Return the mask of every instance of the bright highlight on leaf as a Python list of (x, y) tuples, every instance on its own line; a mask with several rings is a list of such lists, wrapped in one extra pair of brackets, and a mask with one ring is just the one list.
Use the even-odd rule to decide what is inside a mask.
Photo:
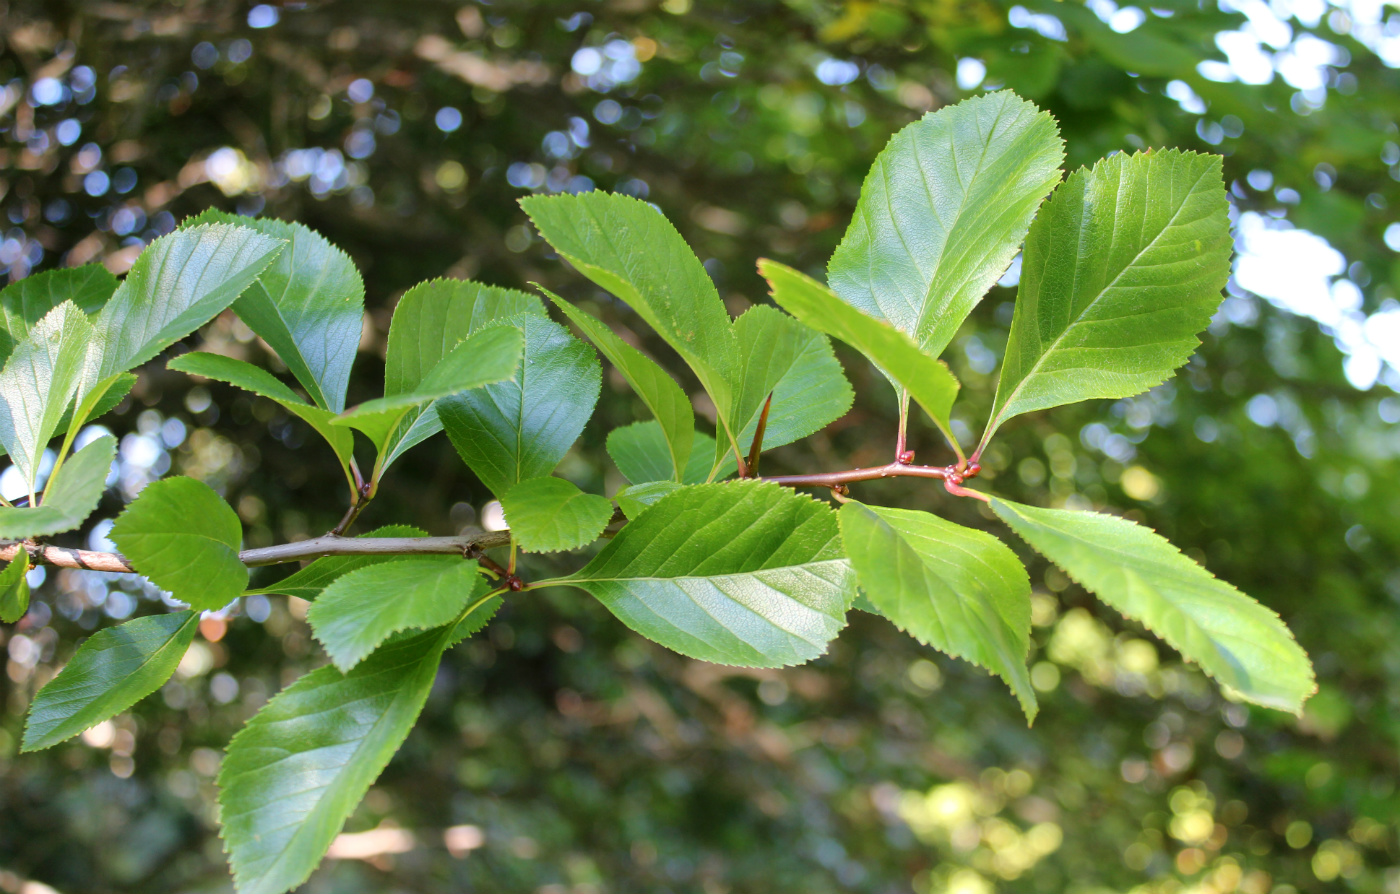
[(333, 581), (307, 611), (307, 620), (337, 668), (347, 673), (392, 634), (409, 629), (431, 629), (452, 622), (470, 602), (485, 593), (488, 586), (478, 573), (477, 563), (450, 556), (394, 559), (350, 572)]
[(985, 444), (1004, 421), (1018, 414), (1094, 398), (1120, 398), (1140, 393), (1162, 382), (1191, 356), (1217, 307), (1230, 269), (1231, 242), (1220, 156), (1168, 150), (1110, 157), (1072, 175), (1041, 210), (1027, 238), (1012, 328), (990, 421), (981, 442)]
[(51, 747), (127, 709), (165, 683), (177, 667), (197, 632), (199, 614), (193, 610), (138, 618), (97, 632), (85, 642), (61, 672), (38, 692), (30, 708), (21, 750), (27, 752)]
[(686, 487), (662, 499), (624, 528), (582, 571), (548, 583), (567, 583), (588, 591), (634, 631), (682, 654), (716, 663), (755, 667), (777, 667), (802, 663), (821, 655), (845, 623), (845, 614), (855, 594), (854, 576), (841, 552), (836, 516), (826, 505), (773, 484), (753, 480)]
[(1016, 695), (1029, 721), (1034, 719), (1038, 708), (1026, 663), (1031, 622), (1030, 586), (1026, 571), (1009, 548), (990, 534), (963, 527), (928, 513), (868, 506), (853, 501), (843, 505), (839, 513), (843, 543), (863, 592), (883, 616), (921, 641), (955, 657), (964, 658), (1001, 676)]
[(1277, 615), (1229, 584), (1218, 579), (1150, 529), (1106, 514), (1035, 508), (994, 498), (991, 507), (1019, 536), (1107, 604), (1147, 627), (1211, 676), (1249, 702), (1301, 714), (1303, 701), (1317, 690), (1310, 661)]
[(604, 497), (584, 492), (567, 480), (551, 477), (524, 480), (513, 487), (501, 499), (506, 521), (513, 537), (521, 549), (531, 552), (552, 552), (576, 549), (593, 542), (600, 536), (612, 516), (612, 503)]
[(231, 507), (207, 485), (188, 477), (173, 477), (150, 483), (117, 519), (109, 535), (135, 569), (197, 611), (218, 610), (240, 594), (248, 581), (248, 569), (238, 560), (242, 536), (240, 521)]

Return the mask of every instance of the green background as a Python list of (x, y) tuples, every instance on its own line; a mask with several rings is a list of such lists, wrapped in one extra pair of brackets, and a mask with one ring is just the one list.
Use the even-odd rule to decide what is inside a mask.
[[(1175, 655), (1036, 559), (1033, 673), (1043, 708), (1032, 730), (1000, 681), (917, 645), (884, 621), (858, 612), (826, 658), (796, 670), (749, 672), (691, 662), (638, 639), (577, 590), (511, 599), (485, 632), (449, 654), (418, 727), (348, 826), (406, 851), (326, 862), (306, 891), (919, 891), (1400, 891), (1396, 780), (1400, 667), (1399, 373), (1366, 357), (1366, 341), (1395, 355), (1397, 257), (1384, 238), (1400, 194), (1394, 11), (1357, 5), (1161, 2), (1150, 10), (1104, 3), (514, 2), (309, 3), (276, 10), (210, 1), (99, 4), (32, 0), (1, 5), (0, 264), (9, 276), (96, 259), (123, 270), (144, 243), (208, 206), (304, 221), (350, 252), (366, 278), (368, 317), (349, 402), (377, 397), (391, 306), (409, 285), (444, 273), (519, 288), (538, 281), (637, 337), (678, 375), (682, 367), (633, 315), (552, 257), (515, 203), (529, 192), (607, 188), (644, 196), (668, 214), (699, 253), (733, 314), (764, 298), (758, 256), (819, 273), (850, 217), (865, 171), (890, 134), (922, 113), (988, 86), (1009, 86), (1057, 116), (1071, 169), (1113, 151), (1165, 145), (1223, 153), (1235, 208), (1254, 224), (1316, 232), (1341, 253), (1330, 296), (1309, 320), (1292, 290), (1259, 298), (1237, 283), (1187, 369), (1147, 395), (1038, 413), (1008, 424), (988, 453), (983, 486), (1025, 503), (1111, 508), (1152, 526), (1219, 574), (1281, 613), (1315, 661), (1321, 689), (1301, 719), (1231, 703)], [(109, 726), (43, 754), (16, 755), (27, 701), (92, 629), (160, 609), (159, 594), (132, 579), (50, 569), (27, 619), (0, 634), (0, 892), (36, 880), (64, 892), (229, 890), (214, 820), (214, 779), (223, 743), (272, 693), (325, 659), (284, 599), (266, 599), (206, 628), (173, 682)], [(202, 388), (156, 363), (105, 425), (122, 438), (120, 477), (96, 517), (111, 519), (139, 485), (168, 471), (205, 479), (239, 511), (250, 547), (324, 533), (343, 512), (343, 482), (323, 444), (277, 406), (215, 383)], [(442, 535), (477, 524), (489, 495), (439, 437), (393, 468), (360, 527), (405, 521)], [(888, 462), (894, 427), (893, 395), (875, 370), (839, 348), (858, 395), (853, 410), (823, 433), (765, 456), (766, 474)], [(946, 355), (965, 388), (955, 417), (975, 435), (989, 410), (1015, 289), (994, 288)], [(645, 414), (619, 376), (607, 370), (597, 413), (560, 471), (588, 491), (610, 493), (623, 483), (601, 448), (607, 431)], [(855, 495), (997, 530), (977, 507), (915, 483), (861, 484)], [(281, 369), (228, 314), (202, 332), (203, 341)], [(910, 437), (921, 462), (946, 463), (936, 431), (920, 421)], [(567, 573), (584, 558), (534, 559), (531, 574)], [(101, 546), (104, 524), (57, 542)], [(1221, 83), (1226, 47), (1247, 80)]]

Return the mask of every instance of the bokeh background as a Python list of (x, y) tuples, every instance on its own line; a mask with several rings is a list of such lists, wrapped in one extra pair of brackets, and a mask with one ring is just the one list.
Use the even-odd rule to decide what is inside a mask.
[[(1400, 732), (1400, 302), (1400, 10), (1378, 0), (1155, 0), (1152, 7), (1078, 2), (587, 0), (244, 3), (0, 1), (0, 272), (12, 280), (52, 266), (100, 261), (121, 272), (145, 244), (207, 206), (303, 221), (349, 251), (365, 275), (368, 310), (350, 401), (377, 396), (391, 306), (408, 285), (443, 274), (521, 288), (538, 281), (584, 304), (681, 369), (630, 312), (566, 269), (527, 226), (515, 200), (537, 191), (614, 189), (654, 201), (694, 245), (733, 313), (765, 298), (753, 261), (765, 254), (819, 274), (851, 214), (865, 170), (891, 133), (924, 112), (985, 89), (1008, 86), (1058, 117), (1073, 167), (1115, 151), (1173, 145), (1224, 154), (1239, 249), (1235, 279), (1199, 353), (1176, 379), (1138, 398), (1055, 409), (1009, 425), (988, 456), (984, 485), (1020, 501), (1115, 510), (1155, 527), (1213, 570), (1282, 613), (1316, 663), (1321, 688), (1301, 719), (1229, 702), (1192, 667), (1035, 558), (1033, 673), (1043, 711), (1031, 730), (1003, 685), (859, 612), (825, 659), (785, 672), (738, 671), (685, 660), (635, 637), (579, 591), (542, 592), (511, 601), (485, 633), (450, 653), (419, 725), (306, 891), (659, 892), (1400, 892), (1397, 767)], [(166, 607), (135, 580), (50, 569), (25, 620), (0, 632), (0, 892), (228, 892), (217, 833), (214, 776), (228, 736), (286, 682), (324, 661), (295, 605), (261, 596), (209, 620), (173, 681), (131, 711), (48, 753), (17, 755), (26, 703), (92, 629)], [(156, 363), (105, 425), (121, 437), (120, 474), (94, 525), (66, 542), (101, 547), (109, 520), (142, 484), (170, 471), (209, 480), (241, 513), (251, 546), (324, 532), (344, 510), (343, 484), (326, 449), (276, 406), (217, 384), (198, 385)], [(442, 534), (480, 524), (489, 496), (439, 437), (396, 466), (361, 526), (408, 521)], [(893, 395), (869, 366), (845, 352), (857, 406), (825, 432), (765, 458), (765, 471), (831, 469), (887, 460), (895, 427)], [(965, 385), (957, 425), (975, 435), (989, 407), (1014, 300), (1015, 266), (964, 325), (947, 358)], [(645, 414), (620, 378), (609, 375), (595, 418), (560, 471), (595, 492), (621, 485), (601, 446), (607, 430)], [(858, 495), (995, 529), (975, 508), (930, 486), (863, 484)], [(190, 340), (278, 367), (245, 327), (225, 315)], [(924, 462), (945, 462), (932, 429), (917, 423), (912, 444)]]

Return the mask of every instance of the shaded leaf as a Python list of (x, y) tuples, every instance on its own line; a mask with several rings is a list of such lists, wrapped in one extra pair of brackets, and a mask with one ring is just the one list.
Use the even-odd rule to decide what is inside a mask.
[(29, 711), (21, 750), (26, 752), (51, 747), (127, 709), (165, 683), (177, 667), (198, 630), (198, 612), (186, 611), (138, 618), (101, 630), (86, 640), (62, 671), (37, 692)]
[(1064, 149), (1054, 118), (1007, 90), (971, 98), (928, 114), (898, 132), (876, 159), (864, 183), (853, 219), (827, 270), (831, 288), (845, 302), (911, 336), (924, 353), (935, 358), (943, 352), (970, 311), (1007, 268), (1016, 253), (1041, 202), (1060, 180)]
[(230, 506), (208, 486), (191, 478), (177, 476), (148, 484), (116, 520), (109, 535), (134, 568), (177, 599), (200, 611), (219, 609), (241, 594), (248, 580), (248, 569), (238, 560), (242, 534), (240, 521)]
[(1303, 703), (1316, 689), (1311, 663), (1286, 626), (1275, 613), (1208, 572), (1151, 529), (1102, 513), (1034, 508), (993, 497), (991, 509), (1023, 539), (1104, 602), (1147, 627), (1216, 680), (1246, 700), (1275, 709), (1301, 713)]
[(744, 666), (775, 667), (802, 663), (820, 655), (845, 623), (845, 614), (855, 594), (854, 576), (841, 553), (836, 515), (826, 505), (772, 483), (750, 480), (686, 487), (663, 498), (627, 526), (581, 571), (550, 583), (567, 583), (588, 591), (634, 631), (684, 655), (718, 663)]
[(925, 512), (873, 507), (852, 501), (842, 505), (839, 514), (843, 543), (861, 588), (878, 612), (920, 641), (952, 656), (966, 659), (1001, 676), (1019, 700), (1029, 722), (1038, 710), (1026, 663), (1031, 625), (1030, 585), (1026, 571), (1008, 547), (990, 534), (967, 528)]
[(65, 301), (70, 301), (85, 314), (95, 313), (112, 295), (118, 285), (118, 280), (100, 264), (89, 264), (77, 267), (54, 269), (32, 275), (11, 283), (0, 291), (0, 364), (7, 360), (17, 344), (24, 339), (34, 324)]
[(623, 375), (653, 415), (665, 440), (671, 458), (672, 470), (668, 476), (677, 481), (683, 481), (694, 440), (694, 413), (688, 398), (677, 383), (654, 361), (622, 340), (605, 325), (547, 290), (541, 289), (592, 342)]
[(1230, 273), (1231, 238), (1219, 156), (1169, 150), (1111, 157), (1072, 175), (1043, 208), (1027, 238), (1013, 322), (992, 413), (982, 444), (1011, 416), (1093, 398), (1120, 398), (1140, 393), (1162, 382), (1191, 356), (1221, 299), (1221, 290)]
[(516, 318), (525, 346), (513, 379), (439, 400), (436, 409), (446, 432), (464, 462), (498, 498), (520, 481), (549, 475), (576, 440), (593, 412), (601, 388), (601, 366), (594, 351), (558, 324), (540, 316), (528, 315)]
[(24, 616), (28, 609), (30, 598), (30, 588), (26, 577), (30, 567), (28, 552), (22, 546), (0, 574), (0, 622), (9, 623), (16, 623)]
[(662, 480), (637, 484), (622, 488), (614, 495), (614, 499), (625, 516), (630, 520), (634, 520), (650, 506), (684, 486), (672, 480)]
[(501, 499), (504, 515), (512, 536), (521, 549), (530, 552), (551, 552), (576, 549), (591, 543), (600, 536), (613, 514), (611, 502), (605, 497), (586, 493), (567, 480), (551, 477), (542, 477), (522, 481), (511, 488)]
[[(665, 435), (655, 419), (620, 427), (609, 432), (606, 442), (606, 450), (619, 470), (629, 482), (640, 483), (670, 479), (673, 468)], [(712, 461), (717, 451), (716, 442), (709, 435), (696, 431), (692, 440), (693, 446), (681, 484), (704, 484), (710, 475)], [(715, 478), (726, 477), (736, 471), (737, 465), (732, 452), (724, 452), (722, 463)]]
[(338, 669), (348, 672), (392, 634), (409, 629), (431, 629), (453, 622), (471, 600), (484, 594), (488, 588), (478, 572), (477, 562), (451, 556), (400, 558), (351, 571), (335, 579), (307, 611), (306, 619)]

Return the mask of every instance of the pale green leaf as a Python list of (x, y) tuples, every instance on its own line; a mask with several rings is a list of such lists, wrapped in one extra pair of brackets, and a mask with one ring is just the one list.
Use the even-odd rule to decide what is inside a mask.
[(540, 289), (551, 299), (621, 373), (654, 416), (665, 439), (672, 465), (672, 472), (667, 476), (677, 481), (683, 480), (694, 440), (694, 413), (688, 398), (677, 383), (654, 361), (624, 341), (605, 325), (547, 290)]
[(895, 383), (906, 390), (925, 410), (951, 443), (955, 443), (948, 418), (960, 386), (944, 364), (921, 351), (908, 335), (853, 308), (812, 278), (774, 261), (760, 260), (758, 269), (769, 282), (774, 301), (802, 322), (849, 344), (873, 362)]
[[(248, 590), (242, 595), (277, 594), (313, 601), (336, 579), (358, 569), (395, 560), (395, 555), (357, 555), (353, 556), (331, 556), (317, 559), (301, 569), (273, 584)], [(359, 535), (365, 538), (403, 538), (427, 536), (427, 532), (415, 527), (404, 525), (390, 525)]]
[(775, 667), (804, 663), (820, 655), (844, 625), (846, 613), (855, 594), (854, 574), (842, 556), (836, 514), (826, 505), (775, 484), (751, 480), (685, 487), (658, 501), (628, 525), (581, 571), (550, 583), (567, 583), (588, 591), (634, 631), (684, 655), (718, 663), (744, 666)]
[[(609, 432), (606, 442), (607, 452), (626, 479), (634, 484), (671, 479), (673, 472), (672, 459), (665, 434), (655, 419), (620, 427)], [(681, 483), (698, 484), (707, 482), (717, 449), (715, 440), (708, 435), (697, 431), (692, 438), (693, 447)], [(717, 479), (726, 477), (734, 472), (737, 466), (732, 452), (725, 452), (723, 462), (716, 474)]]
[(353, 435), (349, 429), (330, 424), (335, 415), (328, 410), (311, 405), (274, 376), (261, 368), (237, 359), (204, 352), (191, 352), (172, 359), (166, 366), (171, 369), (227, 383), (274, 401), (304, 421), (327, 441), (343, 465), (347, 465), (353, 457)]
[(541, 477), (522, 481), (512, 487), (501, 499), (504, 516), (512, 536), (521, 549), (530, 552), (551, 552), (577, 549), (597, 540), (613, 515), (612, 503), (603, 496), (586, 493), (567, 480), (551, 477)]
[(830, 288), (847, 303), (909, 335), (924, 353), (935, 358), (941, 354), (971, 310), (1009, 266), (1039, 205), (1060, 180), (1064, 146), (1053, 118), (1007, 90), (971, 98), (931, 113), (898, 132), (878, 156), (863, 185), (853, 220), (828, 265)]
[(524, 339), (520, 330), (510, 325), (498, 325), (475, 332), (448, 352), (412, 390), (365, 402), (335, 418), (330, 424), (353, 427), (365, 433), (375, 445), (378, 452), (377, 468), (380, 472), (399, 452), (395, 447), (410, 429), (411, 418), (435, 400), (508, 380), (517, 373), (517, 366), (521, 359)]
[(581, 433), (593, 411), (601, 388), (601, 365), (593, 350), (558, 324), (542, 316), (526, 315), (516, 318), (511, 331), (524, 333), (524, 350), (512, 379), (442, 399), (435, 406), (446, 433), (464, 462), (499, 499), (521, 480), (549, 476)]
[(22, 546), (0, 574), (0, 622), (9, 623), (16, 623), (24, 616), (28, 609), (30, 598), (30, 588), (26, 577), (30, 567), (28, 552)]
[(204, 324), (238, 298), (281, 252), (283, 243), (243, 226), (215, 224), (177, 230), (152, 242), (139, 256), (118, 289), (92, 321), (103, 341), (99, 343), (100, 359), (90, 357), (93, 382), (134, 368)]
[(45, 315), (16, 346), (0, 373), (0, 440), (32, 492), (40, 458), (69, 410), (84, 371), (84, 361), (93, 337), (93, 329), (86, 315), (72, 302), (64, 302)]
[(238, 560), (242, 534), (240, 521), (231, 507), (213, 490), (201, 482), (185, 477), (172, 477), (148, 484), (113, 524), (109, 537), (138, 572), (196, 610), (218, 610), (241, 594), (248, 580), (248, 569)]
[(72, 456), (49, 480), (40, 506), (18, 508), (0, 507), (0, 539), (20, 539), (45, 536), (77, 528), (98, 507), (117, 447), (115, 437), (105, 436), (94, 440)]
[(313, 404), (336, 414), (344, 409), (345, 392), (361, 336), (364, 307), (364, 287), (360, 274), (349, 257), (317, 233), (300, 224), (273, 219), (253, 219), (210, 210), (182, 226), (216, 223), (240, 225), (286, 243), (281, 253), (234, 304), (233, 309), (248, 327), (268, 343), (311, 397)]
[(10, 284), (0, 291), (0, 365), (8, 358), (17, 343), (24, 339), (31, 327), (53, 309), (66, 301), (70, 301), (86, 314), (95, 313), (112, 295), (118, 285), (117, 279), (100, 264), (88, 264), (79, 267), (54, 269), (26, 277)]
[(1025, 569), (1007, 546), (990, 534), (968, 528), (924, 512), (868, 506), (851, 500), (839, 512), (842, 541), (861, 588), (878, 612), (921, 642), (992, 671), (1003, 678), (1020, 702), (1029, 722), (1038, 710), (1027, 666), (1031, 620), (1030, 585)]
[(477, 561), (451, 556), (401, 558), (364, 567), (336, 578), (307, 611), (306, 617), (317, 640), (321, 642), (335, 665), (346, 673), (394, 633), (410, 629), (431, 629), (453, 622), (471, 600), (483, 595), (488, 588), (478, 571)]
[(683, 485), (670, 479), (637, 484), (622, 488), (614, 495), (614, 499), (625, 516), (630, 520), (634, 520), (649, 507), (664, 497), (680, 489)]
[(638, 199), (596, 191), (575, 195), (531, 196), (520, 203), (547, 242), (585, 276), (627, 303), (688, 363), (714, 401), (722, 419), (729, 419), (733, 373), (738, 361), (729, 316), (706, 270), (678, 232), (656, 208)]
[(1120, 398), (1143, 392), (1163, 381), (1189, 358), (1220, 302), (1222, 289), (1230, 273), (1231, 237), (1219, 156), (1171, 150), (1110, 157), (1072, 175), (1043, 208), (1027, 238), (1014, 318), (991, 417), (982, 444), (1011, 416), (1093, 398)]
[(1147, 627), (1208, 674), (1246, 700), (1275, 709), (1301, 714), (1302, 703), (1317, 690), (1310, 662), (1278, 615), (1213, 575), (1152, 530), (1107, 514), (1036, 508), (992, 498), (992, 510), (1022, 538), (1104, 602)]
[(177, 667), (198, 630), (198, 612), (186, 611), (138, 618), (99, 631), (86, 640), (63, 670), (37, 693), (29, 711), (21, 750), (27, 752), (51, 747), (127, 709), (165, 683)]
[(231, 740), (218, 776), (221, 831), (239, 894), (282, 894), (306, 881), (360, 800), (406, 738), (427, 698), (451, 630), (430, 632), (389, 642), (345, 675), (330, 664), (306, 674), (267, 703)]

